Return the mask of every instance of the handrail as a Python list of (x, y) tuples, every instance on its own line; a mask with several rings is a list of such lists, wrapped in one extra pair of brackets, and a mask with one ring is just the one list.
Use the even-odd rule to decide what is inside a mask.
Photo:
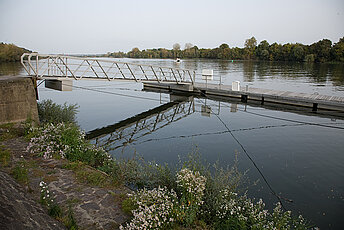
[(56, 77), (72, 78), (76, 80), (87, 79), (95, 79), (116, 80), (120, 79), (125, 80), (131, 80), (137, 82), (153, 81), (162, 82), (174, 82), (178, 84), (186, 83), (194, 85), (194, 83), (196, 72), (193, 70), (178, 68), (165, 67), (145, 64), (141, 64), (94, 58), (79, 57), (62, 55), (55, 55), (32, 53), (24, 53), (21, 57), (21, 62), (28, 75), (46, 79)]

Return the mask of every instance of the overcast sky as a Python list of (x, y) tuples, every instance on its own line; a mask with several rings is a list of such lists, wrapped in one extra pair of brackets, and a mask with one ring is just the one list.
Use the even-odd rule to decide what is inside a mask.
[(185, 43), (191, 43), (201, 48), (214, 48), (225, 42), (231, 47), (243, 47), (245, 39), (255, 36), (258, 41), (266, 40), (270, 43), (297, 43), (309, 44), (327, 38), (336, 43), (344, 34), (344, 0), (199, 0), (56, 0), (0, 0), (0, 42), (11, 43), (42, 53), (102, 53), (118, 51), (130, 51), (134, 46), (140, 49), (155, 48), (172, 48), (174, 43), (179, 43), (183, 48)]

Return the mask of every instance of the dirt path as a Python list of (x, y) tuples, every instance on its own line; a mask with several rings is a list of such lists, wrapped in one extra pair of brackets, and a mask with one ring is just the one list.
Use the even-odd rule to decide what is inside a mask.
[[(7, 166), (2, 165), (0, 168), (1, 172), (1, 195), (0, 199), (1, 207), (0, 229), (21, 229), (16, 226), (21, 226), (26, 229), (58, 229), (57, 226), (61, 227), (61, 222), (57, 222), (49, 216), (45, 217), (48, 208), (44, 208), (39, 204), (40, 196), (40, 189), (39, 184), (42, 180), (47, 183), (49, 189), (55, 196), (55, 200), (65, 213), (71, 210), (79, 229), (118, 229), (119, 225), (127, 220), (128, 216), (123, 213), (121, 209), (121, 202), (125, 196), (129, 191), (124, 187), (107, 186), (103, 187), (95, 186), (81, 180), (78, 176), (75, 170), (69, 169), (69, 161), (52, 159), (45, 160), (40, 157), (34, 156), (26, 152), (26, 148), (28, 143), (21, 137), (4, 141), (0, 143), (5, 148), (10, 150), (11, 154), (11, 159)], [(12, 179), (8, 177), (8, 174), (13, 173), (13, 169), (18, 166), (24, 168), (27, 172), (27, 180), (25, 180), (19, 185)], [(85, 166), (80, 172), (87, 172), (91, 175), (101, 172)], [(23, 213), (30, 213), (39, 219), (31, 218), (28, 214), (24, 218), (13, 218)], [(45, 224), (37, 227), (36, 223), (43, 223), (41, 219), (47, 220)], [(25, 200), (24, 197), (30, 198), (30, 201)], [(33, 223), (28, 220), (33, 219)], [(6, 225), (7, 221), (11, 223)]]

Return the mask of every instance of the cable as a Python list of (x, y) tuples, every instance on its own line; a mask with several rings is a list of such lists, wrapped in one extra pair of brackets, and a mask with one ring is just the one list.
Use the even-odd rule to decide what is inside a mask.
[[(270, 185), (269, 183), (259, 168), (255, 162), (251, 157), (244, 146), (241, 143), (235, 136), (233, 133), (220, 117), (215, 113), (213, 113), (219, 120), (228, 131), (228, 132), (241, 148), (252, 163), (262, 177), (265, 182), (270, 190), (271, 193), (278, 199), (281, 204), (282, 208), (286, 210), (282, 202), (282, 199), (289, 202), (293, 202), (292, 200), (279, 196)], [(206, 99), (208, 97), (203, 93), (201, 92)], [(204, 105), (206, 104), (201, 101)], [(213, 110), (210, 107), (211, 111)]]
[(103, 93), (108, 94), (114, 95), (127, 97), (139, 99), (143, 99), (147, 100), (163, 102), (167, 102), (169, 101), (165, 101), (158, 99), (151, 98), (138, 96), (127, 95), (125, 94), (117, 93), (106, 91), (96, 89), (92, 89), (84, 87), (79, 86), (75, 86), (63, 83), (62, 83), (63, 85), (68, 86), (75, 88), (77, 88), (91, 91)]
[(238, 109), (240, 111), (244, 112), (258, 116), (274, 119), (279, 120), (291, 122), (302, 124), (305, 124), (310, 125), (323, 127), (330, 128), (339, 129), (344, 130), (344, 127), (341, 127), (329, 125), (317, 123), (308, 122), (300, 121), (289, 119), (284, 118), (276, 117), (273, 116), (260, 114), (253, 112), (246, 111)]

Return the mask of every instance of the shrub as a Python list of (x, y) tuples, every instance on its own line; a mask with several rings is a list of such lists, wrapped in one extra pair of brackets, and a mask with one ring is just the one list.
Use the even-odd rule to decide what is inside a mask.
[(35, 153), (42, 157), (46, 159), (52, 158), (53, 156), (59, 158), (66, 158), (72, 161), (81, 161), (86, 163), (96, 168), (103, 166), (111, 160), (111, 156), (104, 151), (103, 149), (95, 147), (87, 142), (84, 138), (85, 134), (79, 130), (79, 128), (73, 124), (68, 124), (62, 123), (56, 124), (50, 123), (37, 128), (31, 128), (29, 136), (33, 136), (31, 137), (27, 150), (28, 152)]
[(172, 226), (174, 220), (173, 215), (173, 211), (178, 203), (177, 200), (177, 194), (173, 190), (169, 191), (166, 187), (159, 187), (151, 190), (144, 189), (127, 195), (129, 195), (132, 203), (136, 204), (136, 208), (132, 210), (133, 218), (125, 227), (121, 226), (120, 225), (120, 229), (165, 229)]
[(72, 105), (68, 105), (65, 103), (62, 105), (57, 104), (52, 101), (52, 100), (48, 99), (38, 103), (37, 105), (38, 107), (38, 113), (40, 121), (40, 122), (45, 123), (50, 123), (57, 124), (62, 122), (67, 123), (72, 123), (76, 124), (75, 116), (77, 112), (78, 107), (77, 104)]
[(177, 208), (177, 221), (183, 225), (189, 226), (193, 224), (197, 217), (198, 211), (200, 207), (203, 203), (203, 199), (204, 191), (206, 183), (206, 178), (200, 175), (198, 171), (194, 172), (187, 168), (184, 168), (177, 173), (177, 183), (178, 187), (181, 191), (180, 204)]
[(197, 223), (197, 220), (208, 222), (208, 225), (215, 229), (287, 229), (308, 229), (306, 222), (302, 216), (296, 218), (292, 217), (290, 211), (283, 212), (279, 202), (271, 213), (264, 209), (265, 205), (261, 199), (255, 203), (250, 199), (245, 196), (239, 196), (228, 188), (218, 192), (219, 196), (213, 197), (214, 203), (216, 203), (214, 213), (210, 223), (199, 214), (201, 207), (206, 201), (203, 201), (204, 192), (207, 180), (199, 172), (195, 172), (187, 168), (184, 168), (177, 173), (177, 185), (181, 189), (181, 193), (178, 197), (174, 190), (169, 190), (165, 187), (163, 188), (159, 187), (151, 190), (145, 189), (129, 194), (130, 198), (124, 202), (126, 211), (132, 209), (133, 219), (125, 227), (121, 226), (121, 229), (140, 229), (140, 227), (144, 229), (162, 229), (171, 228), (172, 226), (177, 227), (176, 224), (192, 227)]

